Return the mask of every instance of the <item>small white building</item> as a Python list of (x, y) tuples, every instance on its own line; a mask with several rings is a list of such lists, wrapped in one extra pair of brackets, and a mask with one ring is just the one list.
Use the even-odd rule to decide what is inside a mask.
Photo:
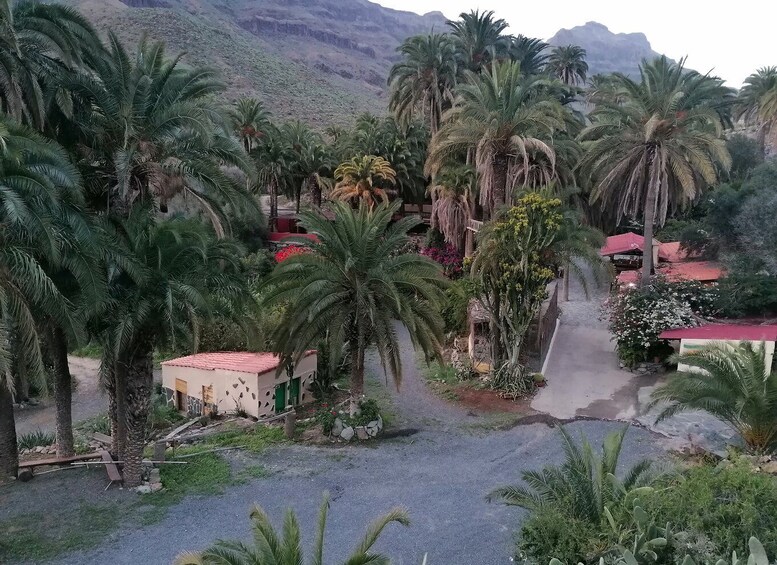
[[(726, 344), (733, 347), (742, 342), (751, 342), (764, 345), (766, 356), (765, 360), (767, 368), (772, 366), (777, 336), (777, 325), (729, 324), (709, 324), (696, 327), (667, 330), (660, 334), (659, 338), (680, 343), (675, 348), (681, 355), (690, 354), (716, 343)], [(678, 371), (687, 371), (692, 370), (688, 365), (678, 364)]]
[(278, 372), (279, 357), (271, 353), (230, 352), (202, 353), (162, 362), (162, 384), (169, 404), (191, 415), (206, 415), (216, 412), (233, 412), (239, 409), (258, 419), (281, 413), (294, 406), (306, 403), (312, 400), (311, 386), (316, 376), (317, 356), (315, 351), (308, 351), (289, 375), (287, 368)]

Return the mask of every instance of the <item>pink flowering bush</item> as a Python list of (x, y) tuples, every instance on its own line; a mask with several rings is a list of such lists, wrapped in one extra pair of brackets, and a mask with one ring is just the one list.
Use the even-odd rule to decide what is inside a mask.
[(430, 258), (437, 262), (442, 266), (444, 274), (451, 279), (456, 279), (463, 275), (463, 258), (455, 246), (449, 243), (446, 243), (441, 246), (430, 246), (421, 250), (421, 254)]

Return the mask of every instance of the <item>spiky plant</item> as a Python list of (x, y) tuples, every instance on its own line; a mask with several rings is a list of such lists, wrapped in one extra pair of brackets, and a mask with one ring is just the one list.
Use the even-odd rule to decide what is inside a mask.
[(339, 165), (335, 171), (335, 177), (337, 183), (330, 195), (331, 199), (354, 203), (361, 202), (371, 209), (377, 202), (388, 203), (390, 187), (394, 186), (396, 182), (396, 173), (389, 162), (382, 157), (371, 155), (366, 155), (360, 158), (356, 157)]
[(460, 69), (478, 72), (490, 66), (497, 57), (505, 53), (510, 39), (504, 32), (508, 26), (506, 20), (494, 18), (494, 11), (485, 11), (473, 10), (467, 13), (461, 13), (458, 20), (448, 21), (447, 24), (453, 37)]
[(674, 373), (667, 381), (653, 392), (651, 406), (668, 404), (657, 417), (657, 423), (687, 410), (703, 410), (725, 423), (739, 434), (747, 447), (755, 453), (771, 453), (777, 451), (777, 373), (767, 366), (765, 349), (762, 345), (746, 342), (733, 347), (722, 344), (715, 344), (692, 353), (674, 357), (674, 361), (689, 368)]
[(587, 54), (585, 49), (576, 45), (568, 45), (553, 48), (548, 59), (547, 68), (548, 71), (566, 85), (574, 86), (581, 85), (585, 83), (588, 71), (588, 65), (585, 59)]
[[(251, 511), (250, 516), (254, 544), (250, 546), (242, 542), (219, 540), (211, 547), (201, 552), (188, 552), (181, 555), (175, 560), (175, 565), (302, 565), (304, 558), (304, 552), (301, 545), (301, 529), (297, 518), (293, 510), (288, 510), (284, 519), (282, 532), (278, 532), (273, 526), (267, 513), (256, 504)], [(349, 557), (344, 561), (345, 565), (369, 564), (374, 565), (387, 565), (391, 562), (387, 556), (372, 552), (372, 548), (386, 527), (392, 523), (408, 526), (410, 522), (406, 510), (399, 508), (394, 508), (374, 521)], [(312, 556), (308, 562), (312, 565), (323, 565), (332, 561), (324, 561), (325, 532), (330, 504), (329, 494), (325, 493), (319, 513)]]
[(299, 222), (307, 232), (317, 235), (317, 242), (302, 239), (297, 243), (309, 251), (293, 255), (279, 264), (266, 282), (265, 305), (287, 304), (275, 340), (278, 353), (295, 361), (327, 336), (332, 349), (349, 351), (351, 365), (350, 388), (352, 413), (356, 413), (364, 388), (364, 358), (367, 347), (376, 346), (384, 368), (399, 386), (402, 378), (401, 352), (397, 325), (406, 327), (415, 346), (422, 350), (427, 358), (440, 356), (444, 325), (439, 313), (439, 304), (446, 284), (439, 265), (426, 257), (402, 251), (408, 241), (407, 232), (421, 221), (410, 216), (391, 224), (392, 217), (399, 208), (399, 201), (390, 205), (382, 204), (373, 208), (362, 202), (355, 211), (345, 203), (330, 204), (335, 220), (329, 220), (318, 211), (302, 211)]
[(604, 517), (605, 508), (611, 509), (620, 504), (629, 496), (634, 496), (650, 486), (658, 477), (652, 470), (652, 462), (648, 460), (641, 461), (630, 468), (620, 480), (616, 475), (621, 449), (630, 425), (626, 425), (620, 431), (609, 434), (603, 442), (601, 455), (596, 454), (586, 438), (578, 445), (564, 427), (559, 428), (566, 460), (561, 465), (545, 467), (542, 471), (526, 471), (521, 474), (526, 486), (518, 485), (497, 488), (488, 495), (488, 500), (499, 500), (503, 503), (534, 511), (547, 507), (553, 507), (573, 517), (599, 525)]
[(243, 97), (236, 101), (229, 114), (233, 130), (240, 140), (246, 153), (250, 153), (255, 147), (258, 141), (262, 139), (267, 134), (267, 130), (271, 128), (269, 112), (264, 107), (263, 103), (255, 98)]
[(758, 129), (758, 137), (762, 152), (764, 152), (766, 136), (770, 133), (777, 119), (777, 66), (762, 67), (746, 78), (745, 83), (739, 93), (735, 111), (736, 117), (742, 119), (748, 124), (756, 125)]

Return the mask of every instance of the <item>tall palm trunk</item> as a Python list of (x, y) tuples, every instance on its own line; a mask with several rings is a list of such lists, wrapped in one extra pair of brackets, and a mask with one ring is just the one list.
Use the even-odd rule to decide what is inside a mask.
[(269, 228), (272, 232), (277, 223), (278, 211), (278, 189), (277, 184), (274, 180), (270, 182), (270, 209)]
[(67, 354), (68, 350), (68, 343), (66, 335), (58, 325), (54, 325), (51, 330), (51, 350), (53, 369), (56, 411), (56, 431), (57, 457), (66, 457), (74, 455), (74, 443), (72, 423), (72, 378), (69, 367)]
[(569, 302), (570, 282), (570, 261), (566, 261), (564, 266), (563, 279), (563, 302)]
[(492, 180), (493, 184), (491, 188), (491, 196), (489, 204), (490, 219), (494, 218), (496, 210), (507, 203), (507, 185), (508, 159), (505, 154), (498, 154), (494, 156), (493, 169), (493, 176)]
[(111, 449), (113, 455), (122, 461), (126, 440), (126, 365), (123, 360), (116, 359), (106, 348), (102, 361), (103, 365), (101, 369), (104, 375), (104, 387), (108, 395), (109, 403), (109, 414), (111, 429), (112, 444)]
[(314, 177), (309, 180), (313, 196), (313, 202), (316, 207), (320, 208), (322, 204), (322, 189), (320, 184)]
[(350, 365), (350, 388), (349, 411), (351, 417), (359, 412), (359, 404), (364, 392), (364, 359), (365, 355), (364, 348), (363, 339), (360, 332), (357, 330), (351, 332), (351, 338), (349, 341)]
[(657, 183), (660, 182), (660, 177), (652, 164), (650, 173), (648, 188), (645, 201), (644, 216), (644, 236), (642, 266), (642, 275), (640, 285), (644, 286), (648, 284), (653, 273), (653, 237), (658, 191)]
[(151, 341), (146, 338), (137, 344), (129, 356), (126, 368), (126, 412), (127, 434), (123, 457), (124, 462), (123, 473), (124, 484), (128, 487), (134, 487), (140, 485), (142, 481), (142, 463), (153, 383), (153, 362), (152, 355), (153, 349)]
[(18, 473), (18, 449), (13, 408), (13, 400), (10, 388), (3, 378), (0, 378), (0, 484), (16, 477)]

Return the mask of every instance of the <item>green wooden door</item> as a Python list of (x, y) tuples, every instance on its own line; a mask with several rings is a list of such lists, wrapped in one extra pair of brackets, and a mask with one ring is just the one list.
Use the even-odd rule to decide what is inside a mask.
[(275, 387), (275, 412), (278, 414), (284, 412), (286, 405), (286, 383), (281, 383)]
[(300, 404), (300, 378), (295, 378), (290, 381), (289, 386), (289, 399), (290, 403), (294, 406)]

